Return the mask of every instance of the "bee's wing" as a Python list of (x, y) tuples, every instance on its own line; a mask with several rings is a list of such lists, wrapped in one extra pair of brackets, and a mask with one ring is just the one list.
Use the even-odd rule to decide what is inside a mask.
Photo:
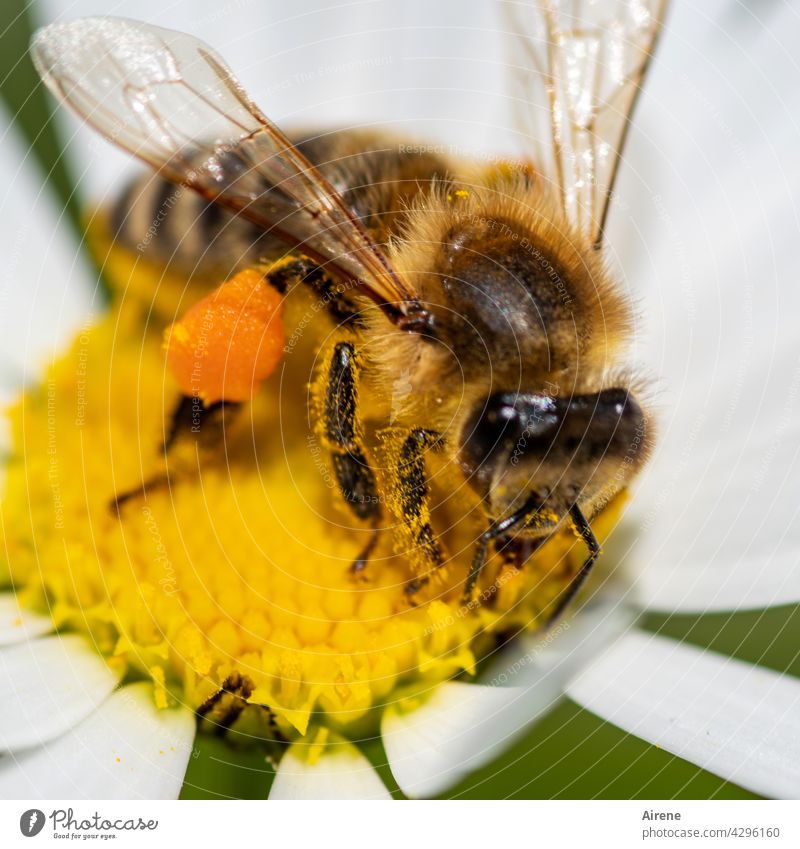
[(524, 105), (523, 130), (538, 142), (540, 149), (537, 161), (556, 185), (566, 216), (599, 247), (601, 243), (611, 194), (632, 113), (648, 67), (663, 20), (667, 0), (508, 0), (503, 4), (512, 40), (512, 60), (520, 101)]
[(189, 35), (122, 18), (98, 17), (51, 25), (36, 33), (31, 50), (35, 66), (51, 90), (111, 141), (150, 164), (171, 181), (185, 185), (235, 211), (307, 253), (340, 277), (354, 279), (359, 289), (382, 305), (391, 318), (400, 321), (421, 313), (415, 294), (394, 270), (337, 191), (254, 104), (222, 59), (209, 46)]

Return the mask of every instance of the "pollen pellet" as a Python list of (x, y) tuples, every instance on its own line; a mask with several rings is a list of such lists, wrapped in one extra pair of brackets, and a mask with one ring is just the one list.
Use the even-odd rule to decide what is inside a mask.
[(274, 371), (283, 351), (284, 337), (281, 315), (281, 296), (264, 282), (262, 274), (252, 268), (239, 273), (189, 308), (182, 318), (165, 332), (165, 342), (169, 366), (184, 394), (198, 397), (207, 405), (220, 401), (244, 401), (252, 396), (261, 382)]

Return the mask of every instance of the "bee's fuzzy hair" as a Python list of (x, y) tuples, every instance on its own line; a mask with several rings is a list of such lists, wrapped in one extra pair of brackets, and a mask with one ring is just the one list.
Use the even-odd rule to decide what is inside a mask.
[(557, 199), (543, 179), (525, 172), (509, 175), (491, 171), (477, 174), (456, 184), (433, 183), (429, 192), (418, 197), (407, 217), (401, 236), (393, 246), (391, 260), (400, 273), (413, 282), (424, 300), (436, 297), (430, 288), (437, 285), (428, 272), (436, 266), (436, 255), (448, 233), (465, 224), (507, 226), (519, 240), (527, 240), (533, 256), (538, 252), (556, 267), (560, 268), (574, 290), (575, 302), (592, 310), (592, 321), (602, 327), (603, 347), (612, 352), (628, 339), (631, 328), (631, 311), (629, 301), (614, 281), (600, 253), (592, 247), (589, 239), (568, 222)]
[[(588, 340), (573, 373), (567, 379), (576, 392), (593, 391), (606, 382), (607, 365), (619, 362), (632, 329), (632, 312), (629, 300), (610, 274), (599, 252), (593, 249), (589, 239), (569, 224), (557, 200), (540, 177), (522, 171), (509, 175), (494, 171), (454, 181), (434, 181), (428, 191), (420, 193), (405, 217), (405, 226), (390, 246), (390, 262), (419, 295), (423, 303), (442, 303), (442, 277), (436, 271), (444, 241), (459, 228), (472, 226), (479, 228), (506, 227), (512, 238), (530, 244), (533, 261), (546, 259), (563, 277), (574, 300), (574, 318)], [(382, 391), (389, 391), (393, 375), (427, 358), (421, 373), (446, 385), (454, 378), (461, 383), (467, 375), (447, 373), (454, 365), (436, 361), (436, 354), (416, 335), (390, 331), (377, 311), (371, 323), (370, 361)], [(408, 404), (417, 404), (417, 393), (409, 393)]]

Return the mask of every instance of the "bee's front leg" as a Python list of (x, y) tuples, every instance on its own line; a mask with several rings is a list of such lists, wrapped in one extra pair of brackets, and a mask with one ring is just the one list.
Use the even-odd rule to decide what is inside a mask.
[(531, 493), (521, 508), (505, 518), (492, 522), (487, 529), (478, 539), (470, 570), (465, 585), (463, 597), (463, 604), (470, 606), (473, 601), (473, 592), (485, 564), (487, 557), (489, 545), (523, 524), (541, 508), (541, 502), (537, 493)]
[(402, 445), (397, 468), (399, 513), (402, 519), (423, 558), (427, 568), (405, 587), (407, 594), (411, 596), (429, 582), (431, 572), (441, 567), (445, 559), (443, 549), (431, 525), (429, 500), (430, 492), (425, 469), (424, 456), (426, 450), (440, 446), (441, 435), (431, 430), (417, 428), (412, 431)]
[(584, 584), (595, 564), (601, 552), (599, 543), (593, 532), (589, 523), (576, 503), (570, 508), (569, 516), (575, 530), (587, 546), (588, 554), (582, 565), (557, 601), (553, 610), (549, 611), (545, 627), (550, 628), (556, 623)]

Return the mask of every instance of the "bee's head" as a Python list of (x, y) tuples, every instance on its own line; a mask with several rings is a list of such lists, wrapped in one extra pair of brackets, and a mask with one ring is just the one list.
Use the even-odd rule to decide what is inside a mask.
[(598, 502), (605, 503), (631, 480), (644, 461), (646, 453), (646, 415), (628, 389), (612, 388), (593, 393), (561, 398), (544, 394), (496, 393), (486, 398), (467, 419), (461, 431), (459, 461), (473, 488), (486, 501), (492, 518), (499, 518), (520, 507), (532, 494), (540, 496), (543, 515), (563, 517), (573, 504), (580, 503), (588, 514), (595, 512)]

